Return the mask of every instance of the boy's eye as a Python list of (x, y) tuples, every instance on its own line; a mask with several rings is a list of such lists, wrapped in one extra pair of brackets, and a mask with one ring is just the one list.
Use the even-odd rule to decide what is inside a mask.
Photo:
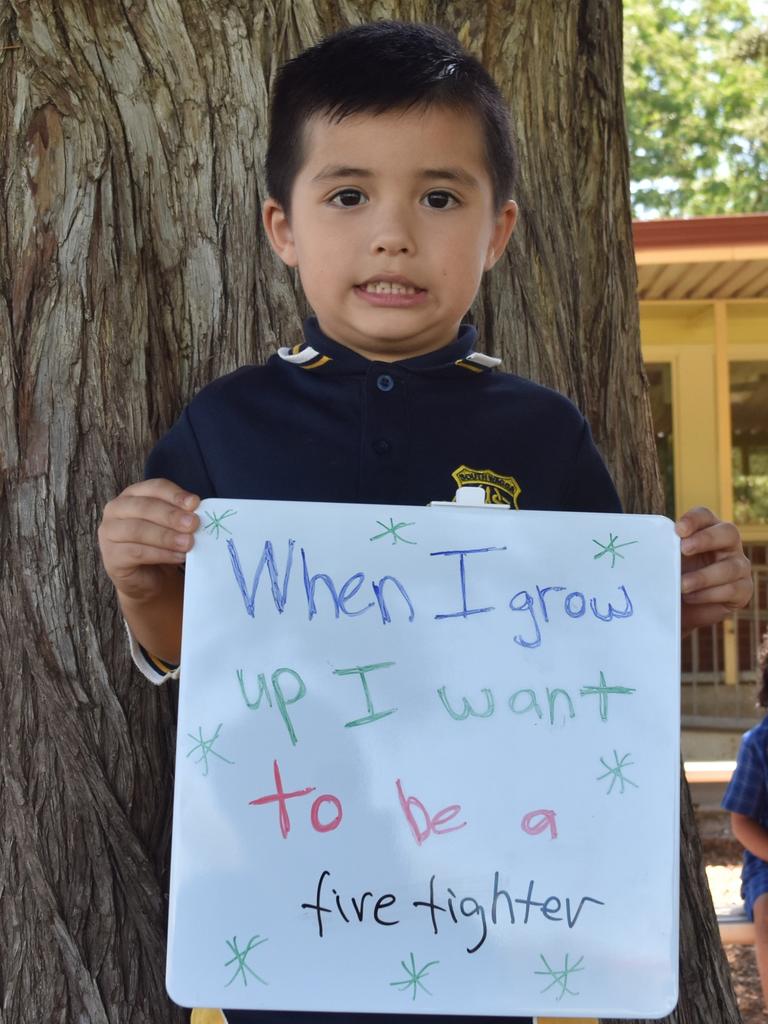
[(429, 208), (442, 210), (454, 207), (458, 205), (458, 200), (449, 192), (441, 190), (433, 190), (426, 194), (423, 201)]
[(352, 208), (363, 204), (367, 200), (363, 193), (357, 189), (348, 188), (339, 191), (329, 198), (329, 204), (341, 207)]

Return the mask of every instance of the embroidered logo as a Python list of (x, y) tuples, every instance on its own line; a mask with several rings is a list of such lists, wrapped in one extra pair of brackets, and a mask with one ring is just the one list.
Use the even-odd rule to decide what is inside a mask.
[(482, 486), (485, 490), (485, 504), (499, 504), (508, 503), (513, 509), (518, 509), (518, 499), (522, 489), (514, 477), (506, 476), (489, 469), (478, 470), (462, 465), (452, 473), (452, 477), (458, 486)]

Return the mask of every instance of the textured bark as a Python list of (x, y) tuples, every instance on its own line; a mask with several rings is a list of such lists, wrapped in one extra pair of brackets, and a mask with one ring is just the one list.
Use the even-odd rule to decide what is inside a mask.
[[(621, 86), (621, 12), (618, 0), (412, 2), (136, 0), (112, 5), (79, 0), (0, 0), (0, 508), (0, 668), (3, 682), (0, 715), (0, 1024), (34, 1021), (151, 1024), (184, 1020), (163, 994), (165, 900), (175, 714), (172, 690), (141, 685), (131, 673), (112, 590), (99, 567), (94, 533), (105, 501), (140, 475), (144, 453), (189, 397), (208, 380), (296, 338), (304, 306), (292, 275), (276, 263), (258, 229), (269, 82), (279, 62), (340, 25), (383, 17), (423, 20), (451, 27), (494, 73), (512, 103), (522, 159), (521, 222), (508, 254), (484, 285), (473, 312), (487, 350), (503, 355), (506, 366), (571, 394), (589, 417), (629, 511), (651, 511), (662, 507), (639, 344)], [(704, 879), (688, 798), (683, 801), (682, 997), (671, 1023), (739, 1022)]]

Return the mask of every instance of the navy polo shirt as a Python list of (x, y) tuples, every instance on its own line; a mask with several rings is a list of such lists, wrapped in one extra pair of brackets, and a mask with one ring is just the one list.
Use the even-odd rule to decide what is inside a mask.
[[(313, 317), (305, 322), (305, 342), (272, 356), (264, 366), (246, 366), (207, 385), (185, 409), (176, 423), (151, 452), (146, 467), (146, 477), (166, 477), (201, 497), (425, 505), (434, 500), (452, 500), (459, 485), (484, 486), (487, 502), (507, 502), (514, 509), (621, 512), (620, 501), (583, 416), (570, 401), (558, 393), (517, 376), (496, 371), (497, 360), (473, 352), (476, 330), (464, 324), (454, 342), (435, 352), (393, 363), (366, 359), (324, 335)], [(424, 1015), (298, 1013), (224, 1010), (229, 1024), (334, 1024), (423, 1024)], [(479, 1024), (488, 1018), (429, 1015), (430, 1024)], [(508, 1024), (530, 1024), (530, 1018), (502, 1018)]]
[(392, 363), (369, 360), (324, 336), (313, 317), (305, 325), (306, 342), (271, 357), (264, 366), (246, 366), (209, 384), (192, 401), (148, 457), (146, 477), (166, 477), (202, 497), (425, 505), (434, 500), (452, 500), (459, 484), (483, 485), (487, 502), (508, 502), (513, 508), (576, 511), (620, 511), (620, 501), (583, 416), (570, 401), (558, 393), (517, 376), (496, 371), (490, 358), (473, 352), (476, 329), (465, 324), (454, 342), (436, 352)]

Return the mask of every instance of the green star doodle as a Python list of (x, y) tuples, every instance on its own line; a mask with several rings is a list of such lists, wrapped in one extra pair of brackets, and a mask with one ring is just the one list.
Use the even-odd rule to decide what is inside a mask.
[(202, 733), (202, 727), (199, 727), (199, 736), (188, 734), (189, 738), (195, 741), (195, 746), (187, 752), (187, 758), (200, 749), (201, 755), (195, 762), (197, 764), (204, 763), (203, 775), (207, 776), (209, 768), (208, 761), (208, 756), (212, 755), (229, 764), (235, 764), (213, 749), (213, 746), (218, 738), (223, 723), (220, 723), (213, 736), (209, 739), (204, 739)]
[(234, 975), (224, 987), (229, 987), (241, 974), (243, 983), (247, 988), (248, 980), (246, 971), (264, 985), (269, 983), (255, 973), (246, 962), (247, 958), (251, 951), (268, 940), (255, 934), (249, 941), (244, 951), (239, 950), (236, 935), (232, 941), (226, 939), (226, 943), (234, 956), (224, 964), (225, 968), (236, 962), (238, 965)]
[(625, 792), (625, 783), (639, 789), (638, 785), (624, 775), (624, 767), (633, 766), (633, 762), (626, 760), (632, 755), (629, 753), (625, 754), (620, 760), (615, 749), (613, 753), (615, 765), (611, 767), (602, 756), (600, 760), (607, 771), (597, 778), (597, 782), (611, 776), (611, 781), (607, 791), (607, 795), (611, 793), (616, 783), (619, 783), (621, 795)]
[(571, 974), (584, 970), (584, 968), (579, 966), (583, 960), (583, 956), (578, 959), (571, 967), (568, 963), (568, 954), (566, 954), (563, 969), (559, 970), (550, 966), (544, 956), (540, 954), (540, 958), (546, 967), (546, 970), (535, 971), (534, 974), (547, 976), (553, 979), (541, 992), (543, 994), (556, 985), (560, 985), (560, 994), (556, 997), (559, 1002), (566, 993), (570, 995), (578, 995), (578, 993), (571, 990), (567, 987), (568, 979)]
[(369, 541), (374, 541), (387, 536), (392, 536), (392, 543), (394, 546), (398, 541), (415, 546), (417, 542), (409, 540), (399, 535), (399, 531), (404, 528), (415, 524), (412, 522), (403, 522), (395, 524), (393, 519), (390, 517), (388, 526), (383, 522), (377, 520), (377, 523), (383, 528), (383, 532), (371, 537)]
[(223, 524), (224, 520), (232, 516), (237, 514), (235, 510), (228, 509), (220, 515), (216, 515), (206, 510), (205, 514), (209, 521), (204, 525), (204, 530), (214, 536), (218, 541), (221, 531), (232, 534)]
[(412, 952), (410, 958), (411, 963), (409, 967), (404, 960), (400, 962), (407, 976), (405, 979), (390, 982), (391, 986), (398, 987), (402, 992), (412, 987), (412, 1000), (416, 1000), (417, 989), (421, 989), (429, 995), (432, 994), (422, 982), (422, 978), (427, 974), (430, 967), (437, 965), (440, 961), (431, 961), (424, 965), (418, 972), (415, 965), (415, 959)]
[(611, 568), (615, 566), (616, 559), (626, 557), (617, 549), (640, 543), (637, 541), (633, 541), (617, 544), (618, 536), (609, 532), (609, 544), (603, 544), (594, 538), (593, 541), (601, 550), (594, 556), (594, 560), (601, 558), (605, 555), (611, 555)]

